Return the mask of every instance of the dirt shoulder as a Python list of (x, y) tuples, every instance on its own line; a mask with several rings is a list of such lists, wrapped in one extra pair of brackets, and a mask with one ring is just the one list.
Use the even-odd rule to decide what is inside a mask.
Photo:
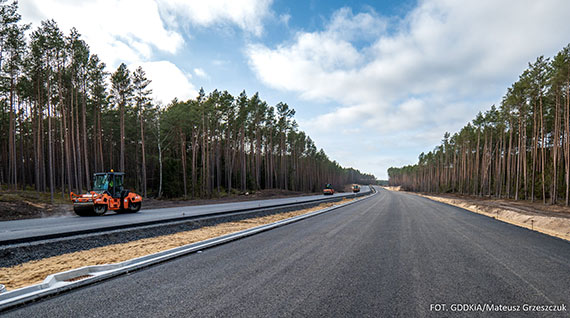
[(408, 192), (428, 198), (435, 201), (441, 202), (463, 208), (473, 212), (485, 215), (512, 224), (523, 227), (567, 240), (570, 240), (570, 207), (558, 205), (544, 205), (543, 203), (526, 201), (521, 200), (517, 201), (513, 200), (455, 194), (442, 194), (418, 193)]
[(51, 203), (50, 193), (40, 193), (33, 191), (10, 190), (0, 189), (0, 221), (16, 220), (23, 219), (62, 216), (64, 215), (73, 214), (72, 206), (68, 198), (62, 198), (61, 193), (55, 194), (53, 203)]

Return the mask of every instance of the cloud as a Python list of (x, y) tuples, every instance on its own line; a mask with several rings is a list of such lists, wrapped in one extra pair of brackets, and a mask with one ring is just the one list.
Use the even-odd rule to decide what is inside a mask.
[[(334, 13), (323, 30), (314, 32), (298, 32), (293, 39), (272, 47), (257, 43), (250, 44), (246, 50), (250, 67), (261, 81), (272, 88), (298, 93), (301, 98), (316, 102), (337, 104), (338, 107), (301, 126), (331, 154), (341, 138), (349, 140), (354, 137), (346, 127), (363, 126), (380, 145), (380, 151), (396, 151), (382, 146), (391, 143), (397, 148), (404, 144), (416, 144), (416, 154), (410, 157), (410, 163), (417, 161), (417, 153), (432, 149), (446, 130), (453, 132), (468, 122), (478, 110), (488, 108), (492, 102), (498, 102), (508, 87), (524, 69), (527, 63), (540, 55), (551, 56), (568, 43), (570, 2), (558, 1), (477, 1), (423, 0), (402, 19), (381, 17), (371, 10), (354, 14), (350, 8), (342, 8)], [(358, 163), (384, 177), (386, 167), (371, 166), (375, 154), (358, 151), (366, 148), (361, 138), (345, 144), (349, 152), (362, 155)], [(329, 133), (333, 126), (338, 133), (332, 138)], [(337, 159), (342, 163), (354, 160), (346, 157)], [(401, 130), (411, 132), (405, 134), (395, 133)]]
[[(267, 16), (271, 15), (270, 10), (271, 0), (203, 1), (153, 0), (96, 0), (84, 1), (62, 0), (28, 0), (19, 3), (21, 13), (24, 23), (33, 23), (33, 29), (37, 28), (43, 20), (52, 19), (56, 21), (63, 33), (67, 35), (72, 26), (76, 28), (90, 47), (91, 52), (98, 55), (107, 65), (109, 71), (113, 72), (120, 63), (125, 63), (133, 69), (140, 65), (146, 70), (148, 78), (152, 80), (153, 96), (164, 103), (168, 103), (173, 98), (186, 99), (197, 96), (195, 86), (190, 82), (191, 76), (171, 62), (178, 59), (177, 54), (188, 47), (183, 37), (188, 37), (189, 33), (184, 33), (179, 22), (186, 21), (193, 26), (209, 27), (227, 24), (238, 27), (249, 33), (260, 35), (263, 30), (262, 20)], [(207, 78), (208, 74), (201, 68), (194, 68), (194, 74), (199, 77)]]
[(146, 73), (148, 78), (152, 80), (151, 84), (149, 86), (153, 91), (153, 96), (156, 100), (165, 104), (169, 103), (172, 99), (177, 98), (180, 100), (186, 100), (197, 96), (198, 92), (190, 81), (191, 75), (186, 74), (175, 65), (168, 61), (156, 61), (154, 62), (147, 62), (140, 64), (135, 64), (129, 65), (129, 69), (133, 70), (140, 65)]
[(262, 21), (265, 17), (270, 16), (270, 7), (273, 0), (220, 0), (198, 1), (174, 0), (157, 0), (160, 6), (162, 16), (170, 25), (177, 26), (183, 25), (187, 23), (196, 26), (210, 27), (216, 25), (223, 25), (227, 24), (236, 25), (243, 30), (258, 36), (262, 34), (263, 30), (263, 26)]
[(183, 100), (197, 96), (197, 91), (191, 81), (191, 75), (183, 71), (170, 61), (164, 60), (155, 60), (157, 53), (174, 55), (179, 52), (185, 43), (180, 33), (168, 27), (161, 18), (157, 2), (150, 0), (105, 0), (81, 1), (32, 0), (20, 2), (20, 8), (23, 20), (27, 23), (33, 23), (33, 29), (37, 28), (42, 20), (55, 19), (63, 33), (67, 35), (70, 29), (75, 26), (90, 47), (91, 53), (96, 54), (107, 64), (108, 71), (112, 73), (120, 63), (126, 63), (132, 71), (140, 65), (146, 72), (148, 78), (152, 81), (149, 87), (153, 89), (152, 97), (166, 104), (176, 97)]
[(129, 63), (152, 58), (155, 50), (172, 54), (177, 53), (184, 43), (182, 36), (177, 32), (166, 28), (159, 14), (157, 3), (151, 0), (119, 0), (68, 1), (46, 0), (28, 0), (19, 3), (24, 22), (32, 22), (34, 28), (38, 27), (41, 20), (53, 19), (58, 23), (63, 32), (67, 34), (72, 27), (77, 28), (94, 53), (98, 54), (109, 66), (114, 67), (123, 62)]
[(288, 26), (289, 21), (291, 17), (291, 15), (289, 14), (283, 14), (278, 16), (280, 17), (278, 18), (279, 22), (286, 26)]
[(206, 78), (208, 77), (208, 74), (201, 68), (194, 68), (194, 74), (199, 77)]

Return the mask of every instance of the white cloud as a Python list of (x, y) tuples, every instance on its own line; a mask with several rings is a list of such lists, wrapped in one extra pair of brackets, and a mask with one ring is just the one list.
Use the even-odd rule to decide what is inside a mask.
[(266, 17), (270, 15), (270, 7), (273, 0), (217, 0), (201, 1), (197, 0), (193, 1), (181, 0), (157, 0), (160, 6), (162, 16), (170, 25), (177, 26), (189, 23), (193, 25), (209, 27), (208, 26), (230, 24), (235, 25), (244, 30), (258, 36), (263, 32), (263, 27), (262, 20)]
[(159, 13), (158, 3), (153, 0), (102, 0), (84, 1), (30, 0), (20, 2), (20, 11), (24, 22), (33, 24), (32, 30), (39, 27), (41, 20), (54, 19), (66, 36), (71, 28), (75, 27), (89, 46), (91, 53), (97, 54), (107, 65), (107, 70), (112, 73), (120, 63), (125, 63), (133, 70), (140, 65), (146, 72), (148, 77), (152, 82), (149, 87), (153, 89), (153, 98), (166, 104), (176, 97), (182, 100), (195, 97), (198, 93), (191, 81), (191, 75), (184, 72), (173, 63), (167, 60), (153, 61), (159, 52), (175, 55), (185, 43), (182, 37), (178, 32), (168, 28), (163, 22)]
[[(541, 55), (551, 56), (568, 43), (570, 2), (553, 0), (547, 1), (473, 1), (424, 0), (402, 20), (382, 18), (373, 12), (354, 13), (349, 9), (343, 8), (334, 13), (326, 27), (320, 32), (298, 32), (293, 42), (285, 42), (273, 48), (260, 44), (251, 44), (247, 50), (250, 65), (261, 81), (270, 86), (281, 90), (297, 92), (302, 98), (318, 102), (338, 103), (339, 107), (302, 126), (335, 158), (332, 151), (343, 137), (348, 140), (353, 137), (346, 127), (362, 125), (379, 144), (380, 151), (386, 151), (384, 145), (390, 142), (397, 146), (408, 143), (416, 144), (417, 153), (432, 149), (446, 130), (454, 131), (464, 125), (480, 109), (486, 109), (494, 102), (498, 102), (508, 86), (514, 81), (530, 61)], [(371, 165), (376, 154), (363, 154), (358, 165), (384, 177), (387, 166), (379, 167)], [(346, 143), (348, 153), (357, 154), (359, 149), (365, 149), (364, 137)], [(354, 160), (345, 156), (338, 158), (341, 163)], [(330, 138), (331, 127), (341, 133)], [(411, 164), (417, 160), (416, 154), (409, 158)], [(410, 134), (394, 133), (399, 130), (408, 130)]]
[[(187, 21), (191, 24), (206, 27), (229, 24), (234, 25), (252, 34), (259, 35), (263, 32), (262, 20), (270, 14), (271, 0), (227, 0), (200, 1), (156, 0), (95, 0), (85, 1), (63, 0), (28, 0), (19, 2), (20, 12), (25, 23), (33, 23), (33, 29), (37, 28), (43, 20), (52, 19), (56, 21), (63, 33), (67, 35), (72, 27), (76, 28), (90, 47), (91, 52), (98, 55), (106, 64), (109, 72), (114, 72), (120, 63), (125, 63), (133, 70), (140, 65), (145, 69), (148, 78), (152, 80), (153, 97), (164, 103), (168, 103), (175, 97), (183, 100), (196, 97), (197, 92), (190, 80), (192, 75), (183, 71), (173, 63), (163, 58), (174, 60), (185, 44), (178, 21)], [(195, 75), (207, 79), (208, 75), (201, 67), (193, 70)]]
[(194, 74), (199, 77), (206, 78), (208, 77), (208, 74), (201, 68), (194, 68)]
[(182, 36), (178, 33), (165, 27), (159, 14), (157, 3), (152, 0), (104, 0), (82, 1), (34, 0), (28, 0), (19, 3), (24, 22), (32, 22), (34, 29), (40, 25), (40, 21), (48, 19), (54, 19), (66, 35), (72, 27), (77, 28), (94, 53), (98, 54), (110, 67), (115, 67), (122, 62), (130, 63), (151, 58), (155, 50), (171, 53), (176, 53), (184, 43)]
[(287, 26), (288, 26), (289, 21), (291, 17), (291, 15), (289, 14), (283, 14), (279, 16), (279, 22)]
[(183, 73), (175, 64), (168, 61), (157, 61), (155, 62), (147, 62), (140, 64), (133, 64), (128, 67), (133, 70), (140, 65), (146, 73), (148, 78), (152, 80), (151, 84), (149, 86), (153, 91), (153, 95), (157, 101), (159, 101), (165, 104), (169, 103), (172, 99), (177, 98), (180, 100), (185, 100), (196, 97), (199, 94), (190, 81), (191, 75)]

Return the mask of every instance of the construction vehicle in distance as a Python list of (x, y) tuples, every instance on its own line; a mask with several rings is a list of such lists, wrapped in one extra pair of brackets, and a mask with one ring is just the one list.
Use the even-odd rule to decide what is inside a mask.
[(94, 174), (93, 189), (89, 193), (80, 195), (70, 192), (70, 198), (74, 205), (74, 212), (80, 216), (99, 216), (104, 214), (109, 210), (116, 211), (119, 213), (135, 213), (140, 210), (142, 203), (142, 196), (123, 188), (124, 173), (111, 170), (110, 172)]
[(335, 191), (331, 184), (327, 184), (323, 190), (323, 194), (326, 195), (332, 195), (336, 192)]
[(352, 189), (353, 193), (357, 193), (360, 192), (360, 186), (358, 184), (354, 184), (352, 187)]

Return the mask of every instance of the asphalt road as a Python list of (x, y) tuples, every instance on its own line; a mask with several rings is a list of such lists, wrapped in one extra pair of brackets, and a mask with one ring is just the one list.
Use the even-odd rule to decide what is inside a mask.
[[(109, 213), (99, 217), (81, 217), (74, 215), (59, 217), (42, 218), (0, 222), (0, 242), (10, 240), (49, 235), (55, 235), (72, 231), (83, 231), (108, 227), (143, 223), (169, 219), (184, 218), (191, 216), (198, 216), (207, 214), (249, 209), (263, 207), (268, 207), (282, 204), (295, 203), (300, 203), (324, 198), (323, 194), (308, 196), (293, 197), (217, 204), (156, 209), (144, 209), (144, 201), (142, 210), (135, 214), (123, 214)], [(336, 193), (331, 197), (340, 197), (350, 195), (353, 193)], [(370, 191), (369, 186), (362, 186), (362, 193)]]
[[(380, 190), (379, 195), (327, 213), (156, 266), (58, 296), (5, 313), (7, 317), (181, 317), (226, 316), (256, 317), (261, 316), (344, 317), (501, 316), (568, 316), (570, 311), (553, 313), (537, 312), (522, 312), (526, 305), (570, 305), (570, 243), (413, 195)], [(458, 304), (486, 304), (519, 306), (520, 312), (457, 312)], [(447, 311), (436, 312), (437, 304), (445, 304)]]

